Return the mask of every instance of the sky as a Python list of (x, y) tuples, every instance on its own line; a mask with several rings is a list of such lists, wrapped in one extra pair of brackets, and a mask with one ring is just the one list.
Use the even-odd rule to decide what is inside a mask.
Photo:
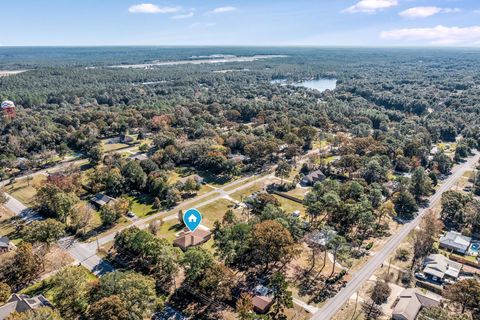
[(202, 46), (206, 45), (263, 46), (480, 46), (480, 0), (138, 0), (0, 0), (0, 12), (4, 18), (0, 31), (0, 46), (91, 46), (114, 45), (189, 45)]

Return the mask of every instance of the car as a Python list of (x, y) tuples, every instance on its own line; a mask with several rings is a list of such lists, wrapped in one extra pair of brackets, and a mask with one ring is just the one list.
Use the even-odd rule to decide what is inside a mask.
[(127, 213), (127, 216), (130, 218), (135, 218), (136, 216), (134, 212), (130, 211)]
[(296, 210), (292, 212), (292, 217), (296, 218), (300, 217), (301, 213), (299, 210)]
[(448, 279), (444, 279), (444, 284), (448, 285), (452, 285), (456, 283), (454, 280)]
[(415, 277), (420, 280), (427, 280), (427, 278), (423, 273), (417, 272), (416, 274), (415, 272)]

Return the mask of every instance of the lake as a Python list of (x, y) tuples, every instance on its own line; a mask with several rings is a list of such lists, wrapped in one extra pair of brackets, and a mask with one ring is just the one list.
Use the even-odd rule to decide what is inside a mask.
[(297, 86), (306, 87), (306, 88), (318, 90), (318, 91), (323, 92), (327, 90), (334, 90), (336, 87), (337, 79), (328, 79), (324, 78), (326, 79), (320, 79), (304, 81), (299, 83), (295, 83), (294, 85)]
[(320, 79), (312, 80), (308, 80), (301, 82), (292, 83), (288, 83), (287, 79), (275, 79), (270, 81), (271, 84), (282, 84), (280, 85), (290, 84), (294, 86), (298, 86), (317, 90), (321, 92), (323, 92), (326, 90), (334, 90), (336, 87), (337, 79), (334, 79), (322, 78)]

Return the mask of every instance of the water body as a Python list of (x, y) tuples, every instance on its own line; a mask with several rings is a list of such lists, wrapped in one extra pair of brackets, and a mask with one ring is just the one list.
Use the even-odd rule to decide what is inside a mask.
[(310, 80), (297, 83), (293, 84), (296, 86), (299, 86), (320, 91), (321, 92), (323, 92), (327, 90), (332, 90), (336, 89), (337, 79), (327, 79), (326, 78), (322, 79)]
[(270, 81), (271, 84), (276, 84), (285, 85), (289, 84), (294, 86), (303, 87), (316, 90), (323, 92), (327, 90), (332, 90), (336, 89), (337, 79), (322, 78), (319, 79), (302, 81), (302, 82), (289, 83), (287, 79), (275, 79)]
[(188, 60), (166, 61), (156, 61), (151, 63), (141, 64), (119, 65), (109, 66), (112, 68), (149, 68), (161, 66), (183, 65), (188, 64), (213, 64), (235, 62), (250, 62), (263, 59), (284, 58), (289, 57), (285, 55), (263, 55), (243, 56), (225, 55), (221, 55), (221, 57), (217, 57), (220, 55), (214, 55), (213, 58), (207, 58), (197, 59), (199, 58)]

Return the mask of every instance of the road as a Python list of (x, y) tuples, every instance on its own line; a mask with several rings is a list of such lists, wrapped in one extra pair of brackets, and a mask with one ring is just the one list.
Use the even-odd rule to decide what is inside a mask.
[[(73, 258), (81, 264), (93, 272), (98, 275), (113, 271), (114, 269), (110, 264), (97, 255), (97, 249), (103, 245), (114, 240), (116, 233), (130, 227), (135, 226), (142, 229), (147, 227), (150, 222), (158, 218), (168, 211), (160, 211), (160, 212), (142, 219), (137, 219), (131, 224), (116, 230), (117, 231), (95, 239), (91, 242), (81, 242), (71, 237), (67, 237), (60, 240), (59, 244), (62, 248), (66, 249)], [(183, 202), (176, 208), (180, 209), (188, 209), (194, 202), (196, 207), (201, 207), (227, 197), (236, 192), (249, 187), (264, 180), (275, 178), (273, 174), (258, 176), (255, 180), (247, 181), (256, 176), (249, 176), (232, 182), (221, 187), (196, 197)], [(10, 210), (24, 219), (30, 221), (41, 219), (40, 216), (13, 197), (8, 195), (9, 201), (4, 205)], [(18, 180), (31, 176), (59, 171), (71, 165), (78, 165), (85, 161), (84, 159), (61, 162), (52, 168), (37, 171), (33, 173), (15, 178)], [(314, 149), (299, 158), (298, 165), (303, 163), (310, 156), (320, 151), (322, 149)], [(136, 146), (113, 151), (111, 153), (129, 151), (137, 147)], [(164, 217), (167, 220), (176, 219), (176, 214)], [(1, 181), (0, 187), (9, 182), (7, 181)], [(204, 201), (197, 203), (204, 198)], [(272, 166), (273, 171), (276, 166)]]
[(430, 209), (440, 200), (442, 193), (452, 188), (457, 181), (466, 171), (471, 170), (473, 166), (477, 164), (480, 158), (480, 154), (477, 153), (465, 162), (456, 166), (452, 169), (452, 173), (442, 184), (435, 193), (429, 198), (430, 204), (428, 208), (420, 210), (418, 216), (410, 222), (405, 224), (386, 244), (383, 248), (379, 251), (357, 272), (353, 276), (346, 286), (313, 315), (311, 319), (322, 320), (331, 319), (357, 290), (360, 288), (363, 283), (367, 281), (380, 266), (400, 244), (410, 232), (420, 224), (422, 218), (426, 213)]

